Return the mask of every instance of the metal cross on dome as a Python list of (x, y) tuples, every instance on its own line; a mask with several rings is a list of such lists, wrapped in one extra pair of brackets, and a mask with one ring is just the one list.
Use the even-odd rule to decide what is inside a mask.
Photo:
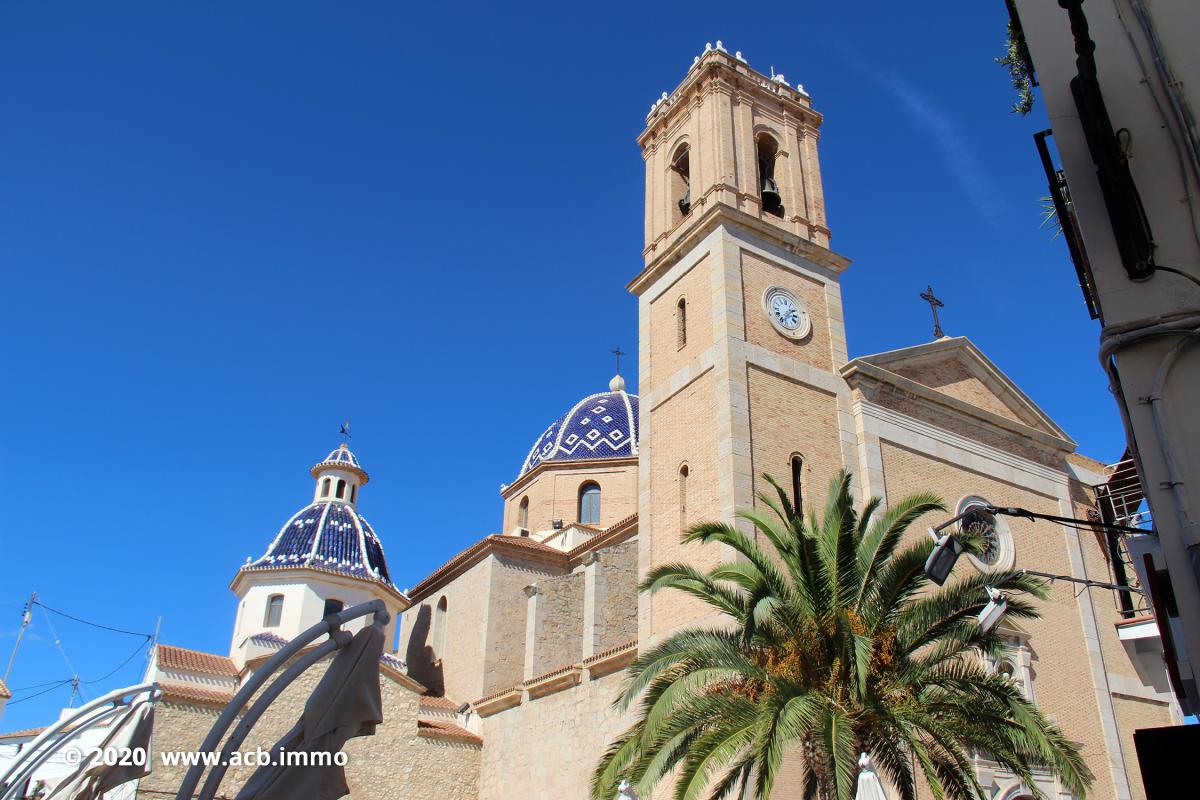
[(920, 294), (920, 298), (929, 303), (932, 312), (934, 327), (933, 333), (935, 341), (945, 336), (940, 324), (937, 309), (944, 307), (944, 303), (939, 299), (935, 295), (931, 285), (927, 285), (927, 291)]
[(620, 372), (620, 357), (627, 354), (618, 346), (610, 352), (616, 356), (616, 371), (618, 375)]

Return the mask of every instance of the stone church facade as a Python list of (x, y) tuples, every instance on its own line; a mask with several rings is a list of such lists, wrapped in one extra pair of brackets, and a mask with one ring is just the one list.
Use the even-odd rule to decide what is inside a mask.
[[(583, 799), (596, 758), (628, 722), (611, 707), (626, 668), (640, 650), (682, 626), (720, 623), (687, 597), (638, 594), (637, 581), (655, 564), (683, 560), (704, 568), (730, 556), (718, 546), (681, 545), (680, 531), (700, 520), (732, 520), (736, 510), (755, 506), (763, 472), (775, 476), (805, 508), (820, 508), (835, 471), (852, 470), (857, 494), (892, 499), (930, 489), (958, 511), (986, 503), (1083, 518), (1095, 502), (1090, 488), (1105, 482), (1102, 464), (1077, 454), (1073, 440), (966, 338), (947, 338), (850, 359), (846, 346), (840, 280), (850, 261), (830, 249), (817, 149), (822, 118), (802, 88), (765, 76), (718, 45), (699, 56), (680, 85), (653, 105), (639, 140), (646, 167), (644, 269), (627, 284), (639, 307), (639, 394), (630, 393), (619, 375), (602, 391), (587, 395), (538, 436), (515, 477), (502, 491), (502, 533), (483, 537), (403, 594), (391, 582), (379, 537), (356, 509), (367, 474), (344, 446), (314, 467), (315, 501), (288, 520), (261, 558), (240, 568), (231, 586), (240, 601), (229, 657), (159, 645), (148, 675), (164, 685), (155, 749), (195, 748), (231, 694), (266, 658), (336, 605), (381, 598), (393, 612), (398, 649), (382, 662), (386, 720), (374, 737), (351, 741), (348, 774), (353, 798), (498, 800), (511, 797)], [(1054, 584), (1040, 620), (1008, 627), (1009, 653), (991, 667), (1006, 672), (1084, 749), (1098, 800), (1143, 797), (1131, 731), (1178, 721), (1145, 619), (1124, 619), (1110, 592)], [(958, 570), (1015, 566), (1081, 578), (1111, 580), (1103, 536), (1045, 522), (996, 518), (983, 557), (959, 562)], [(278, 701), (249, 744), (268, 745), (295, 720), (316, 674)], [(976, 765), (990, 800), (1014, 800), (1027, 789), (981, 756)], [(159, 769), (139, 787), (148, 797), (172, 795), (182, 775)], [(1047, 774), (1038, 785), (1051, 798), (1070, 798)], [(796, 773), (775, 794), (800, 798)], [(224, 790), (230, 795), (245, 774), (231, 773)], [(922, 519), (914, 536), (945, 519)]]

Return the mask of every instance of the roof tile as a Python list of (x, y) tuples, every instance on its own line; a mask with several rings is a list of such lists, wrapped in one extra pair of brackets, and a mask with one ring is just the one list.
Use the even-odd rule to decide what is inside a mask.
[(200, 673), (235, 678), (239, 673), (233, 661), (228, 657), (167, 645), (159, 644), (156, 648), (159, 668)]

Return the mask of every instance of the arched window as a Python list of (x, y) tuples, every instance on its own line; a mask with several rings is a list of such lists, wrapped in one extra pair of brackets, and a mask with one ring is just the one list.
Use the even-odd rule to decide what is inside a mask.
[(687, 323), (686, 319), (687, 305), (686, 298), (680, 297), (677, 303), (676, 313), (677, 333), (677, 348), (681, 349), (687, 344)]
[(356, 502), (356, 493), (357, 485), (352, 485), (350, 493), (350, 502), (352, 503)]
[(795, 513), (799, 516), (803, 517), (803, 458), (799, 455), (793, 455), (790, 460), (792, 489), (792, 501)]
[(328, 497), (330, 492), (331, 483), (331, 479), (327, 477), (322, 482), (321, 497)]
[(601, 490), (599, 485), (593, 482), (581, 485), (579, 496), (579, 509), (578, 522), (585, 524), (596, 524), (600, 523), (601, 497)]
[(435, 659), (442, 659), (444, 656), (446, 637), (448, 606), (448, 599), (443, 595), (439, 600), (435, 610), (433, 626), (433, 646)]
[(278, 627), (281, 623), (283, 604), (284, 598), (282, 594), (273, 594), (268, 597), (264, 619), (264, 627)]
[(687, 528), (688, 483), (690, 469), (686, 463), (680, 466), (679, 475), (679, 509), (680, 527), (681, 531)]
[(343, 479), (339, 479), (337, 482), (336, 493), (336, 499), (345, 499), (346, 481)]
[(523, 497), (520, 502), (518, 512), (518, 527), (526, 529), (529, 527), (528, 521), (529, 517), (529, 502), (528, 497)]
[(324, 604), (323, 617), (328, 617), (329, 615), (338, 613), (345, 609), (344, 602), (338, 599), (325, 599)]
[(763, 133), (756, 136), (756, 145), (759, 179), (759, 187), (763, 210), (773, 215), (783, 217), (784, 211), (780, 190), (775, 178), (775, 164), (778, 151), (778, 146), (775, 140), (770, 135)]
[(669, 170), (670, 196), (673, 202), (672, 216), (673, 222), (678, 222), (690, 212), (691, 201), (690, 190), (690, 167), (689, 150), (687, 144), (681, 144), (676, 150), (671, 162)]

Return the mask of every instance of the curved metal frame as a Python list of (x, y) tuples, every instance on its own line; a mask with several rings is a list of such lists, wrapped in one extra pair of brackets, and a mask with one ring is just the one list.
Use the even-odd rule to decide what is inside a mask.
[[(10, 800), (23, 783), (47, 760), (61, 749), (62, 745), (103, 721), (135, 707), (136, 703), (124, 699), (148, 692), (149, 698), (146, 702), (155, 702), (161, 695), (161, 690), (157, 683), (152, 682), (115, 690), (81, 707), (75, 714), (62, 719), (39, 734), (14, 760), (0, 776), (0, 800)], [(114, 703), (112, 708), (102, 708), (109, 703)]]
[[(221, 750), (221, 762), (225, 760), (244, 739), (267, 708), (295, 679), (322, 658), (346, 646), (352, 637), (340, 627), (353, 619), (374, 613), (373, 624), (382, 627), (390, 621), (391, 616), (382, 600), (376, 599), (328, 616), (293, 639), (265, 663), (237, 692), (213, 725), (198, 752), (207, 753), (215, 750), (239, 712), (276, 671), (305, 647), (322, 636), (329, 635), (330, 639), (299, 659), (275, 679), (248, 711)], [(176, 796), (176, 800), (191, 800), (206, 766), (202, 758), (189, 768)], [(208, 777), (196, 800), (212, 800), (228, 768), (217, 764)]]

